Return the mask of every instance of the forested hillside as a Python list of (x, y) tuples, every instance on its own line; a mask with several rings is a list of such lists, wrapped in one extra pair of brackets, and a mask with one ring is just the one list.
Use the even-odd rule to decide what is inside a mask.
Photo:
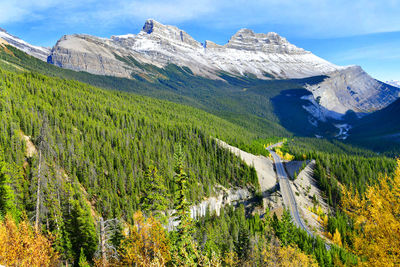
[[(226, 188), (245, 187), (257, 198), (268, 192), (260, 192), (256, 171), (230, 152), (218, 146), (215, 137), (251, 153), (267, 155), (264, 145), (292, 135), (284, 128), (308, 131), (300, 122), (307, 114), (299, 112), (292, 122), (280, 122), (289, 117), (283, 105), (288, 93), (301, 93), (303, 83), (313, 83), (321, 77), (300, 80), (262, 81), (249, 77), (232, 77), (221, 74), (227, 82), (209, 80), (192, 75), (188, 69), (170, 65), (164, 69), (157, 69), (159, 77), (136, 77), (132, 80), (101, 76), (61, 69), (37, 60), (10, 46), (0, 48), (0, 245), (0, 264), (12, 266), (59, 266), (63, 264), (107, 266), (264, 266), (353, 266), (359, 264), (378, 264), (379, 255), (388, 263), (399, 263), (397, 252), (389, 247), (379, 252), (379, 242), (399, 242), (395, 233), (391, 239), (380, 240), (380, 229), (376, 210), (386, 215), (386, 222), (398, 229), (396, 201), (400, 173), (395, 160), (371, 151), (339, 142), (313, 138), (293, 138), (280, 148), (282, 153), (291, 153), (297, 160), (316, 159), (313, 176), (330, 208), (329, 214), (318, 214), (326, 237), (332, 244), (328, 247), (321, 237), (312, 237), (292, 224), (289, 212), (258, 209), (260, 213), (251, 213), (242, 206), (222, 208), (220, 215), (208, 212), (205, 217), (191, 220), (189, 206), (214, 194), (216, 186), (221, 185)], [(168, 211), (172, 212), (177, 226), (170, 233), (166, 229)], [(302, 103), (294, 100), (288, 112), (293, 114)], [(369, 206), (379, 200), (386, 211)], [(369, 226), (371, 241), (363, 232), (364, 225)], [(132, 58), (128, 64), (138, 64)], [(373, 221), (364, 220), (367, 214)]]
[[(220, 148), (212, 137), (217, 137), (232, 142), (246, 142), (254, 137), (242, 128), (199, 110), (163, 101), (126, 93), (110, 92), (76, 82), (29, 73), (14, 73), (0, 69), (1, 155), (6, 165), (2, 171), (5, 175), (11, 173), (10, 183), (19, 214), (26, 211), (29, 218), (39, 215), (38, 222), (47, 231), (61, 231), (60, 226), (73, 218), (90, 215), (88, 203), (93, 214), (107, 218), (117, 218), (132, 222), (134, 211), (142, 208), (140, 200), (146, 189), (146, 182), (143, 178), (148, 167), (152, 165), (157, 168), (169, 195), (173, 196), (177, 186), (173, 183), (173, 153), (176, 144), (182, 143), (188, 171), (187, 199), (194, 202), (213, 193), (214, 185), (219, 184), (228, 188), (235, 186), (248, 187), (254, 191), (258, 188), (257, 177), (254, 170), (228, 151)], [(23, 137), (28, 135), (36, 151), (30, 155), (26, 154), (26, 142)], [(85, 248), (87, 255), (93, 256), (93, 247), (96, 243), (94, 236), (90, 244), (92, 250)], [(75, 238), (71, 226), (66, 226), (65, 234)], [(71, 215), (71, 207), (77, 214)], [(72, 253), (68, 247), (64, 253)], [(172, 208), (173, 202), (169, 203), (168, 208)], [(71, 240), (73, 246), (78, 245)], [(59, 233), (65, 239), (64, 233)]]

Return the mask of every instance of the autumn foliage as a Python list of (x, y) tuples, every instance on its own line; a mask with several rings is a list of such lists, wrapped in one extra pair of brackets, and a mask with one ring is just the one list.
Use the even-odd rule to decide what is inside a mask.
[(169, 242), (165, 230), (157, 220), (151, 217), (146, 219), (140, 211), (134, 214), (135, 225), (131, 227), (128, 236), (122, 241), (120, 254), (121, 256), (121, 263), (125, 266), (165, 266), (171, 259), (169, 249)]
[(42, 234), (36, 233), (28, 222), (23, 221), (18, 224), (8, 215), (0, 225), (0, 264), (8, 266), (50, 266), (57, 262), (58, 258), (58, 254), (54, 250), (51, 245), (51, 238), (48, 238)]
[(271, 244), (271, 246), (263, 251), (264, 262), (266, 266), (271, 266), (292, 267), (298, 266), (315, 267), (319, 265), (313, 257), (302, 252), (298, 247), (289, 245), (290, 246), (282, 246), (282, 247), (278, 244)]
[(364, 256), (366, 260), (365, 264), (371, 266), (396, 266), (400, 265), (400, 160), (396, 160), (398, 165), (393, 178), (382, 176), (379, 183), (369, 187), (366, 191), (365, 195), (361, 196), (357, 193), (354, 194), (349, 190), (344, 189), (343, 207), (347, 214), (354, 219), (356, 233), (354, 236), (354, 253)]

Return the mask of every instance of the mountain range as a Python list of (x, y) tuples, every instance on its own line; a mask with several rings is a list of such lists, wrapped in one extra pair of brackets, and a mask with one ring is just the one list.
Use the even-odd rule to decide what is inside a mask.
[(52, 48), (34, 46), (8, 33), (4, 30), (0, 30), (0, 37), (9, 44), (41, 60), (62, 68), (90, 73), (96, 75), (109, 76), (133, 80), (144, 80), (150, 83), (168, 83), (172, 77), (167, 77), (160, 70), (172, 64), (182, 68), (189, 74), (209, 80), (221, 81), (229, 83), (231, 78), (239, 79), (243, 78), (268, 81), (301, 79), (322, 76), (319, 82), (305, 83), (301, 86), (310, 93), (298, 97), (302, 102), (301, 108), (308, 113), (308, 119), (304, 122), (316, 128), (328, 121), (341, 133), (344, 128), (336, 126), (345, 124), (347, 128), (351, 127), (346, 120), (348, 113), (354, 113), (360, 118), (370, 113), (386, 108), (398, 98), (400, 90), (396, 83), (383, 83), (371, 77), (360, 66), (338, 66), (288, 42), (287, 39), (273, 32), (265, 33), (255, 33), (249, 29), (242, 29), (235, 33), (225, 45), (219, 45), (211, 41), (199, 42), (184, 31), (174, 26), (164, 25), (150, 18), (145, 23), (141, 31), (136, 34), (117, 35), (105, 38), (83, 34), (63, 35)]

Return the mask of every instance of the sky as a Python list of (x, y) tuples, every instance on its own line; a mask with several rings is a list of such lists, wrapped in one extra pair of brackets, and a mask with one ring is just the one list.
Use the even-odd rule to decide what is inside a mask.
[(20, 0), (0, 0), (0, 26), (12, 34), (35, 45), (52, 47), (63, 34), (84, 33), (103, 37), (131, 33), (136, 33), (140, 31), (146, 19), (151, 18), (164, 24), (175, 25), (190, 34), (198, 41), (211, 40), (219, 44), (225, 44), (236, 31), (242, 28), (248, 28), (258, 32), (276, 32), (285, 37), (292, 43), (338, 65), (360, 65), (372, 76), (383, 81), (392, 80), (400, 80), (400, 0), (260, 0), (256, 1), (242, 0), (153, 0), (149, 1), (137, 0), (38, 0), (34, 1)]

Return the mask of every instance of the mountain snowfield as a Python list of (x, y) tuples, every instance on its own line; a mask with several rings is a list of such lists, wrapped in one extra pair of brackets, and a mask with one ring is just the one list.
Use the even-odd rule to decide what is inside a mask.
[(63, 68), (100, 75), (106, 75), (133, 79), (134, 75), (154, 75), (151, 69), (144, 66), (151, 65), (161, 68), (171, 63), (183, 67), (187, 67), (196, 75), (211, 79), (223, 79), (222, 75), (257, 77), (261, 79), (289, 79), (302, 78), (322, 75), (327, 77), (321, 83), (305, 87), (314, 95), (310, 100), (310, 105), (303, 107), (315, 118), (323, 121), (328, 118), (339, 119), (350, 110), (362, 115), (386, 107), (398, 98), (400, 89), (373, 79), (358, 66), (338, 66), (288, 42), (285, 38), (273, 32), (265, 33), (256, 33), (248, 29), (242, 29), (232, 36), (226, 45), (219, 45), (208, 40), (203, 43), (197, 41), (184, 31), (174, 26), (164, 25), (154, 20), (148, 19), (138, 34), (115, 35), (110, 38), (104, 38), (83, 34), (64, 35), (51, 50), (46, 48), (31, 45), (18, 38), (13, 36), (2, 30), (0, 36), (10, 44), (22, 50), (31, 55)]
[(9, 44), (21, 50), (30, 55), (40, 59), (47, 62), (47, 58), (50, 53), (50, 48), (35, 46), (28, 43), (10, 34), (5, 30), (1, 28), (0, 29), (0, 39), (4, 40)]

